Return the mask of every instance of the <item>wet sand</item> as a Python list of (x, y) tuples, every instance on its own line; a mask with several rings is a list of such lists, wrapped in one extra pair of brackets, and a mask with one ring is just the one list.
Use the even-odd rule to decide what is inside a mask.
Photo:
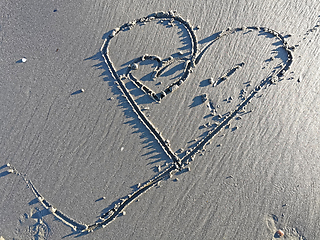
[(319, 99), (320, 85), (318, 80), (320, 5), (315, 1), (293, 3), (285, 1), (274, 3), (220, 3), (164, 1), (160, 3), (151, 1), (136, 3), (76, 2), (68, 3), (58, 2), (42, 3), (28, 1), (23, 3), (2, 3), (0, 20), (1, 66), (1, 139), (2, 159), (0, 164), (1, 212), (0, 236), (6, 239), (74, 239), (169, 239), (278, 239), (277, 230), (282, 229), (285, 239), (316, 239), (320, 234), (318, 229), (319, 175)]

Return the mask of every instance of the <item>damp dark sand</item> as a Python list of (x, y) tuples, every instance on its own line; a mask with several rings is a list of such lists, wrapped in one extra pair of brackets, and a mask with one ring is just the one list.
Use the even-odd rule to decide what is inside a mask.
[[(280, 228), (288, 239), (316, 239), (320, 235), (318, 225), (319, 187), (319, 101), (320, 85), (318, 80), (320, 5), (315, 1), (293, 3), (284, 0), (276, 3), (253, 2), (231, 3), (132, 2), (108, 4), (104, 2), (42, 3), (29, 1), (17, 4), (6, 2), (1, 8), (1, 144), (2, 154), (0, 178), (1, 196), (1, 218), (0, 235), (7, 239), (59, 239), (63, 238), (102, 239), (272, 239), (277, 237), (276, 232)], [(106, 38), (108, 42), (108, 52), (102, 47)]]

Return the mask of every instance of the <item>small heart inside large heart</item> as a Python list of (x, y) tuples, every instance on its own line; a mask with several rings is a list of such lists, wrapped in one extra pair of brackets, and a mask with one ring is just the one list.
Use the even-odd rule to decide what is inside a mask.
[[(128, 31), (122, 31), (114, 37), (118, 40), (109, 46), (109, 54), (115, 68), (119, 77), (126, 77), (140, 89), (152, 96), (158, 101), (160, 100), (180, 86), (187, 77), (187, 73), (190, 68), (190, 61), (195, 55), (195, 49), (189, 29), (179, 21), (169, 17), (165, 17), (151, 21), (144, 22), (135, 21), (134, 26)], [(126, 49), (132, 49), (132, 51), (122, 51), (124, 45)], [(121, 58), (117, 53), (122, 52)]]
[[(117, 40), (114, 45), (110, 44), (109, 53), (111, 59), (115, 58), (114, 63), (117, 74), (133, 97), (133, 101), (143, 109), (147, 109), (146, 116), (148, 121), (152, 122), (161, 133), (164, 139), (169, 139), (172, 150), (192, 148), (192, 144), (187, 144), (192, 139), (201, 139), (210, 131), (221, 123), (230, 112), (234, 111), (257, 86), (269, 76), (273, 74), (287, 60), (283, 57), (285, 50), (281, 48), (282, 43), (273, 33), (268, 30), (254, 27), (229, 30), (213, 35), (211, 41), (199, 41), (202, 46), (203, 51), (198, 53), (198, 59), (194, 59), (197, 53), (193, 49), (194, 32), (180, 22), (168, 19), (153, 19), (154, 21), (143, 22), (129, 31), (122, 32), (116, 36)], [(189, 78), (190, 66), (190, 60), (197, 64), (193, 74)], [(122, 46), (133, 51), (127, 51), (120, 57), (115, 52), (121, 52)], [(156, 104), (147, 95), (151, 96), (155, 100), (162, 100), (161, 104)], [(167, 97), (175, 89), (175, 93)]]

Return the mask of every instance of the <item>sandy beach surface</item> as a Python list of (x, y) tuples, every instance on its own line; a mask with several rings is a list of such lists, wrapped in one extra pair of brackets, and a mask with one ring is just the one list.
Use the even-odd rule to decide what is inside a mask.
[(1, 0), (0, 6), (0, 235), (5, 239), (228, 239), (266, 239), (313, 240), (320, 239), (320, 70), (320, 2), (315, 0), (245, 1), (175, 1), (111, 1), (101, 0), (71, 1)]

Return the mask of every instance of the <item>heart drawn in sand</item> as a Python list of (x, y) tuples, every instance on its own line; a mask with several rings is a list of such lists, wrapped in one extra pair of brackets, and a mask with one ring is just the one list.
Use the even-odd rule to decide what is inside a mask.
[[(89, 232), (107, 225), (118, 217), (130, 203), (134, 202), (137, 198), (162, 180), (170, 178), (176, 172), (181, 170), (186, 167), (199, 151), (203, 149), (208, 142), (227, 125), (250, 103), (251, 99), (255, 96), (265, 87), (277, 81), (289, 68), (293, 60), (292, 51), (292, 47), (289, 47), (283, 36), (277, 31), (264, 27), (251, 27), (229, 28), (216, 34), (203, 49), (199, 52), (197, 38), (194, 29), (190, 24), (174, 11), (167, 12), (159, 12), (151, 14), (146, 17), (129, 22), (120, 27), (113, 30), (105, 40), (101, 48), (101, 53), (106, 63), (111, 74), (134, 111), (142, 122), (154, 137), (167, 155), (172, 161), (172, 165), (162, 171), (153, 178), (143, 184), (136, 190), (101, 216), (95, 223), (88, 225), (78, 222), (67, 216), (52, 206), (39, 192), (29, 180), (25, 180), (44, 207), (49, 210), (58, 218), (77, 231)], [(152, 123), (150, 119), (142, 110), (130, 91), (127, 87), (128, 82), (132, 83), (145, 94), (149, 96), (151, 101), (161, 104), (163, 99), (170, 94), (171, 95), (179, 88), (183, 86), (190, 78), (190, 74), (199, 66), (203, 57), (208, 50), (214, 43), (223, 38), (239, 32), (249, 33), (256, 31), (261, 35), (267, 35), (277, 39), (281, 44), (280, 48), (284, 50), (286, 54), (285, 60), (262, 80), (255, 85), (247, 96), (240, 99), (238, 104), (224, 116), (220, 118), (219, 125), (209, 130), (205, 136), (197, 142), (193, 148), (186, 152), (184, 156), (180, 157), (171, 149), (170, 142), (164, 138), (156, 126)], [(182, 42), (187, 42), (188, 48), (182, 48), (185, 52), (175, 52), (164, 58), (162, 58), (154, 54), (145, 53), (130, 60), (122, 66), (126, 66), (120, 71), (117, 70), (111, 58), (110, 47), (111, 42), (124, 32), (128, 31), (138, 26), (142, 26), (154, 22), (161, 24), (165, 21), (168, 22), (167, 27), (177, 26), (183, 34)], [(243, 67), (245, 63), (239, 62), (230, 69), (214, 83), (209, 83), (216, 86), (225, 81), (239, 69)], [(154, 84), (159, 78), (171, 75), (179, 71), (181, 71), (163, 87)], [(145, 76), (139, 76), (139, 69), (151, 65), (151, 72)], [(209, 100), (204, 95), (202, 101), (207, 103), (209, 108), (213, 113), (215, 108)], [(152, 48), (158, 48), (154, 44)], [(13, 168), (13, 172), (17, 171)]]
[[(169, 158), (173, 160), (173, 165), (161, 172), (155, 177), (144, 184), (136, 191), (128, 195), (128, 198), (100, 217), (101, 221), (86, 227), (85, 231), (92, 231), (97, 228), (104, 227), (112, 221), (132, 202), (143, 193), (164, 179), (170, 178), (174, 172), (179, 171), (187, 166), (197, 153), (224, 127), (239, 114), (239, 113), (263, 87), (276, 82), (289, 68), (293, 59), (292, 53), (293, 47), (289, 47), (283, 36), (277, 31), (264, 27), (251, 27), (229, 28), (219, 33), (205, 48), (200, 51), (198, 49), (198, 43), (195, 32), (189, 22), (185, 20), (173, 10), (168, 12), (159, 12), (151, 14), (144, 18), (141, 18), (125, 24), (119, 28), (114, 29), (105, 40), (101, 48), (101, 52), (110, 71), (130, 105), (141, 121), (155, 138)], [(248, 96), (222, 119), (219, 125), (209, 131), (206, 136), (199, 140), (194, 148), (188, 152), (181, 158), (171, 149), (169, 141), (165, 139), (157, 128), (144, 113), (126, 86), (125, 81), (131, 81), (154, 101), (160, 103), (162, 99), (171, 94), (185, 83), (208, 49), (217, 41), (226, 36), (239, 32), (251, 32), (257, 31), (261, 34), (268, 34), (275, 38), (281, 43), (281, 47), (287, 54), (286, 60), (276, 68), (266, 77), (255, 86)], [(121, 74), (116, 69), (111, 59), (109, 50), (110, 42), (123, 32), (133, 29), (137, 26), (145, 25), (155, 21), (169, 21), (168, 25), (178, 25), (185, 30), (190, 46), (188, 54), (180, 53), (175, 53), (170, 56), (163, 59), (156, 55), (152, 55), (145, 54), (131, 60)], [(148, 85), (143, 79), (135, 76), (141, 66), (147, 61), (152, 62), (153, 66), (151, 73), (149, 75), (152, 81), (156, 81), (172, 64), (179, 62), (183, 63), (183, 70), (179, 77), (164, 87), (157, 91)], [(224, 81), (245, 64), (239, 63), (220, 78), (215, 84), (217, 85)]]
[[(240, 110), (249, 103), (249, 102), (266, 84), (274, 82), (288, 70), (292, 62), (292, 56), (291, 49), (286, 42), (284, 37), (279, 33), (273, 30), (263, 27), (247, 27), (228, 29), (222, 32), (205, 47), (202, 51), (198, 51), (198, 43), (196, 35), (190, 23), (184, 19), (173, 10), (168, 12), (160, 12), (151, 14), (146, 17), (127, 23), (120, 27), (113, 30), (105, 41), (101, 49), (101, 52), (107, 64), (112, 75), (116, 80), (128, 101), (142, 122), (154, 136), (167, 154), (173, 161), (178, 169), (181, 169), (183, 165), (187, 163), (187, 160), (206, 144), (223, 126), (227, 125), (229, 121), (233, 119)], [(139, 88), (154, 101), (159, 102), (184, 84), (203, 56), (213, 43), (224, 37), (242, 31), (257, 31), (265, 34), (269, 34), (278, 39), (282, 44), (287, 53), (287, 61), (274, 71), (265, 79), (258, 84), (246, 99), (235, 109), (231, 111), (224, 121), (216, 128), (209, 132), (208, 136), (202, 139), (194, 149), (181, 159), (171, 150), (170, 145), (167, 140), (162, 137), (159, 131), (142, 111), (126, 86), (124, 80), (129, 80)], [(178, 56), (183, 53), (175, 53), (164, 59), (158, 56), (145, 54), (132, 60), (123, 71), (121, 75), (119, 75), (110, 57), (109, 50), (110, 42), (123, 32), (130, 30), (138, 26), (144, 25), (156, 21), (162, 22), (167, 21), (172, 25), (176, 24), (185, 30), (190, 46), (187, 56)], [(162, 88), (158, 92), (150, 87), (147, 83), (135, 76), (135, 72), (139, 71), (139, 66), (147, 61), (154, 61), (153, 71), (148, 75), (154, 82), (172, 64), (179, 61), (184, 63), (183, 71), (179, 78)], [(237, 70), (242, 67), (245, 63), (240, 63), (226, 73), (216, 84), (225, 80)]]

